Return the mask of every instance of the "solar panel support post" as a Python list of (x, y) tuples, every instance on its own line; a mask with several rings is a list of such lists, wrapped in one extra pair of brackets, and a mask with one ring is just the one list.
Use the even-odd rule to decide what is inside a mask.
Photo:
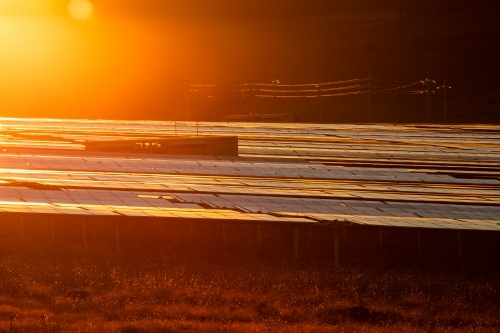
[(309, 227), (309, 238), (311, 242), (313, 238), (313, 228), (311, 227)]
[(421, 252), (421, 232), (419, 231), (417, 231), (417, 251), (419, 255)]
[(338, 230), (334, 230), (334, 266), (337, 270), (340, 266), (339, 259), (339, 234)]
[(227, 234), (226, 227), (227, 229), (227, 224), (222, 224), (222, 231), (223, 241), (223, 245), (226, 245), (227, 243)]
[(50, 218), (51, 235), (51, 244), (54, 245), (55, 245), (55, 233), (54, 218)]
[(81, 223), (82, 233), (82, 246), (85, 247), (86, 247), (87, 243), (86, 245), (86, 227), (85, 220), (82, 219)]
[(279, 250), (281, 247), (281, 228), (278, 224), (277, 229), (277, 244)]
[(260, 253), (261, 253), (261, 225), (257, 225), (257, 252)]
[(382, 246), (383, 244), (383, 232), (380, 228), (378, 232), (379, 240), (379, 246)]
[(298, 260), (299, 258), (299, 229), (298, 227), (294, 227), (294, 256), (295, 260)]
[(347, 241), (347, 228), (344, 228), (343, 231), (343, 242), (346, 243)]
[(462, 251), (462, 240), (461, 233), (457, 233), (458, 252), (458, 257), (461, 262), (463, 258)]
[(189, 225), (190, 237), (193, 237), (193, 222), (189, 222)]
[(21, 238), (24, 242), (25, 235), (25, 232), (24, 217), (20, 217), (21, 234)]
[(115, 226), (115, 232), (116, 250), (116, 255), (118, 259), (120, 256), (120, 236), (118, 223), (116, 223)]
[(133, 221), (131, 220), (129, 220), (129, 231), (132, 232), (133, 226)]

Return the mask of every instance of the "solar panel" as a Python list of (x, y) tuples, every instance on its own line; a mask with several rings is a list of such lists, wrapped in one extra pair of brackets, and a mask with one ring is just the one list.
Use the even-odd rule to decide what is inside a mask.
[[(84, 153), (81, 139), (126, 139), (174, 133), (173, 123), (166, 122), (100, 121), (79, 121), (40, 119), (0, 119), (0, 125), (8, 126), (13, 132), (48, 135), (59, 139), (54, 141), (39, 141), (5, 136), (0, 139), (0, 212), (22, 213), (171, 218), (208, 220), (255, 221), (290, 223), (311, 223), (311, 218), (327, 222), (333, 218), (362, 226), (462, 230), (500, 230), (496, 221), (500, 220), (500, 196), (496, 187), (500, 184), (500, 133), (479, 131), (473, 126), (455, 126), (428, 128), (413, 126), (302, 124), (261, 124), (199, 123), (204, 135), (231, 134), (238, 129), (241, 157), (230, 158), (206, 157), (190, 157), (174, 158), (162, 155), (119, 153)], [(182, 123), (176, 129), (185, 133), (190, 131), (190, 123)], [(291, 214), (287, 217), (270, 216), (272, 210)], [(51, 186), (60, 190), (35, 189)], [(292, 214), (308, 214), (298, 218)]]

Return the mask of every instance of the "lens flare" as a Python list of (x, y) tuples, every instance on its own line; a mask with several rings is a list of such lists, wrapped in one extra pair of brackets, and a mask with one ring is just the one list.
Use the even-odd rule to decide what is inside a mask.
[(82, 21), (88, 18), (92, 14), (93, 8), (92, 3), (87, 0), (71, 0), (68, 4), (68, 11), (71, 17), (76, 20)]

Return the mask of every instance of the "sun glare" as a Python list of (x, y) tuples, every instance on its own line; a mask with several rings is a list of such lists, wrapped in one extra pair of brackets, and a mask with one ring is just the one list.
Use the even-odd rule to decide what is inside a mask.
[(93, 8), (92, 3), (87, 0), (71, 0), (68, 4), (68, 11), (70, 15), (73, 19), (82, 21), (88, 18), (92, 14)]

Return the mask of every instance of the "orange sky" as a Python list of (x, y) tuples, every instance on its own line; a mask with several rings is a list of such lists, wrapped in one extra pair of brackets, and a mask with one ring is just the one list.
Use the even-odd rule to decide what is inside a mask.
[[(203, 31), (199, 21), (186, 18), (171, 18), (167, 21), (149, 17), (132, 17), (115, 13), (109, 8), (94, 4), (92, 14), (87, 18), (74, 18), (68, 10), (68, 1), (58, 0), (0, 0), (0, 70), (2, 74), (0, 82), (2, 116), (15, 116), (18, 111), (24, 116), (35, 116), (54, 115), (54, 110), (60, 110), (58, 116), (73, 110), (81, 112), (81, 104), (103, 110), (119, 110), (120, 106), (125, 106), (141, 87), (144, 81), (162, 80), (166, 72), (175, 72), (175, 76), (183, 77), (195, 71), (202, 76), (204, 65), (212, 55), (205, 49), (203, 38), (193, 31)], [(88, 115), (100, 114), (95, 110), (90, 110)], [(91, 90), (102, 90), (95, 96)], [(92, 96), (85, 97), (90, 89)], [(100, 89), (111, 86), (110, 90)]]
[[(0, 52), (0, 64), (2, 72), (6, 71), (11, 78), (63, 82), (67, 80), (78, 81), (82, 78), (98, 74), (104, 69), (116, 69), (120, 70), (135, 59), (138, 40), (145, 38), (137, 26), (131, 27), (127, 22), (103, 20), (99, 17), (99, 12), (95, 11), (89, 18), (83, 21), (78, 21), (71, 18), (69, 14), (48, 6), (34, 6), (39, 1), (31, 0), (14, 0), (21, 2), (25, 2), (26, 10), (22, 11), (15, 7), (9, 11), (0, 11), (0, 38), (2, 45)], [(31, 7), (40, 9), (34, 12), (27, 11)]]

